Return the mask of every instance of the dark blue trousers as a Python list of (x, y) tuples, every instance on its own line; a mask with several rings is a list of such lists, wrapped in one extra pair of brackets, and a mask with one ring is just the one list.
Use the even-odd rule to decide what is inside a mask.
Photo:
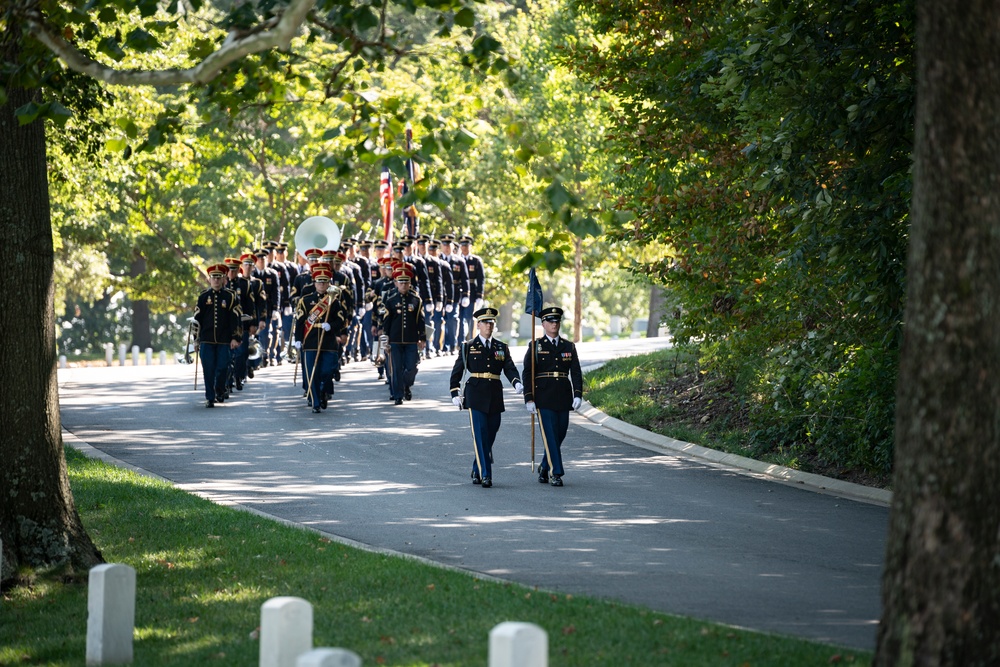
[(204, 374), (206, 400), (216, 400), (217, 396), (225, 393), (231, 353), (229, 343), (208, 343), (202, 342), (199, 346), (200, 359)]
[(389, 376), (390, 384), (390, 395), (393, 400), (404, 398), (405, 389), (413, 385), (417, 371), (419, 351), (416, 343), (390, 343), (390, 366), (391, 372)]
[(492, 478), (492, 451), (494, 442), (501, 423), (502, 412), (488, 413), (477, 410), (471, 409), (469, 411), (476, 455), (473, 461), (472, 473), (483, 478)]
[(566, 436), (569, 422), (569, 412), (538, 408), (538, 416), (542, 431), (544, 452), (539, 471), (546, 472), (550, 471), (554, 475), (563, 475), (564, 471), (561, 453), (561, 445)]
[(310, 405), (315, 408), (319, 407), (322, 399), (333, 394), (333, 374), (337, 360), (338, 352), (325, 350), (320, 353), (317, 361), (317, 350), (304, 350), (303, 354), (304, 372), (310, 388)]

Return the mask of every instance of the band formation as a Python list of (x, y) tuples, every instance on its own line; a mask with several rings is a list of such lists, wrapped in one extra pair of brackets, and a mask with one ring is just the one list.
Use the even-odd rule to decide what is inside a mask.
[(306, 403), (313, 413), (322, 414), (333, 398), (344, 364), (368, 360), (388, 388), (389, 400), (396, 406), (410, 400), (420, 358), (447, 355), (457, 356), (451, 376), (452, 401), (469, 412), (474, 444), (472, 482), (488, 489), (492, 486), (492, 449), (504, 407), (500, 374), (506, 376), (518, 394), (523, 394), (528, 412), (539, 419), (544, 451), (538, 480), (562, 487), (563, 468), (561, 450), (571, 410), (579, 406), (582, 395), (582, 375), (574, 343), (558, 336), (563, 310), (553, 306), (541, 312), (545, 335), (528, 348), (523, 365), (526, 378), (534, 374), (533, 387), (524, 387), (506, 343), (493, 338), (497, 309), (483, 307), (485, 276), (482, 259), (471, 253), (472, 237), (447, 234), (435, 240), (425, 235), (403, 237), (398, 243), (345, 239), (338, 249), (308, 248), (295, 263), (287, 259), (288, 243), (265, 241), (261, 247), (208, 268), (209, 288), (200, 293), (188, 333), (204, 374), (205, 407), (212, 408), (234, 397), (260, 368), (292, 362)]

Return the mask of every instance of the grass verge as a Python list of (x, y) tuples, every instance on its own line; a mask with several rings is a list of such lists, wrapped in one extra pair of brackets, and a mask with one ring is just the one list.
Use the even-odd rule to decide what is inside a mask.
[[(508, 620), (532, 622), (547, 630), (551, 664), (584, 666), (642, 664), (763, 666), (869, 664), (870, 655), (799, 640), (760, 634), (590, 598), (554, 594), (511, 584), (501, 584), (405, 559), (366, 552), (335, 543), (318, 534), (217, 505), (162, 483), (88, 458), (68, 447), (66, 451), (74, 497), (85, 524), (107, 561), (128, 564), (137, 570), (135, 665), (257, 665), (260, 605), (272, 596), (299, 595), (314, 605), (314, 646), (345, 647), (359, 654), (366, 665), (481, 665), (487, 663), (488, 633), (496, 624)], [(77, 578), (36, 572), (24, 574), (24, 584), (4, 593), (0, 627), (0, 665), (84, 665), (87, 606), (86, 573)]]
[(891, 480), (889, 475), (880, 476), (866, 471), (834, 466), (790, 448), (778, 447), (749, 446), (749, 421), (743, 406), (729, 384), (703, 372), (699, 365), (697, 351), (683, 346), (610, 361), (586, 375), (587, 400), (606, 414), (649, 431), (713, 449), (791, 468), (878, 488), (888, 488)]

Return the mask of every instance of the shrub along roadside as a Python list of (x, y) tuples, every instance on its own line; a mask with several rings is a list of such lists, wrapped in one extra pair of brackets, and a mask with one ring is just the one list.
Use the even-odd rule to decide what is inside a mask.
[(858, 464), (868, 456), (862, 453), (848, 460), (824, 448), (822, 443), (811, 442), (806, 434), (800, 440), (790, 441), (770, 427), (775, 415), (763, 415), (759, 404), (749, 408), (737, 384), (705, 370), (700, 362), (704, 351), (694, 346), (679, 346), (642, 355), (613, 360), (585, 375), (586, 397), (591, 404), (613, 417), (653, 432), (714, 449), (792, 468), (879, 488), (889, 488), (892, 473), (880, 466), (868, 467)]
[[(256, 638), (261, 604), (274, 595), (295, 595), (314, 604), (314, 645), (350, 648), (368, 665), (467, 665), (487, 663), (488, 633), (498, 623), (511, 619), (536, 623), (548, 632), (551, 665), (675, 664), (680, 665), (825, 665), (833, 661), (868, 664), (870, 655), (803, 641), (755, 633), (604, 601), (491, 582), (398, 557), (370, 553), (335, 543), (314, 532), (293, 528), (244, 512), (219, 506), (164, 484), (66, 450), (75, 500), (87, 528), (108, 562), (126, 563), (137, 570), (135, 665), (256, 665), (259, 647)], [(25, 572), (19, 587), (5, 592), (0, 627), (0, 664), (82, 665), (86, 640), (86, 573)]]

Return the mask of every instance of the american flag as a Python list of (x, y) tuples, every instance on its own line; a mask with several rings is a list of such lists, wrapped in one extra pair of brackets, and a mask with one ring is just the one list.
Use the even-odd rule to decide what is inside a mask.
[(393, 237), (394, 198), (393, 193), (391, 174), (387, 167), (383, 167), (380, 180), (380, 199), (384, 238), (387, 242), (392, 243)]

